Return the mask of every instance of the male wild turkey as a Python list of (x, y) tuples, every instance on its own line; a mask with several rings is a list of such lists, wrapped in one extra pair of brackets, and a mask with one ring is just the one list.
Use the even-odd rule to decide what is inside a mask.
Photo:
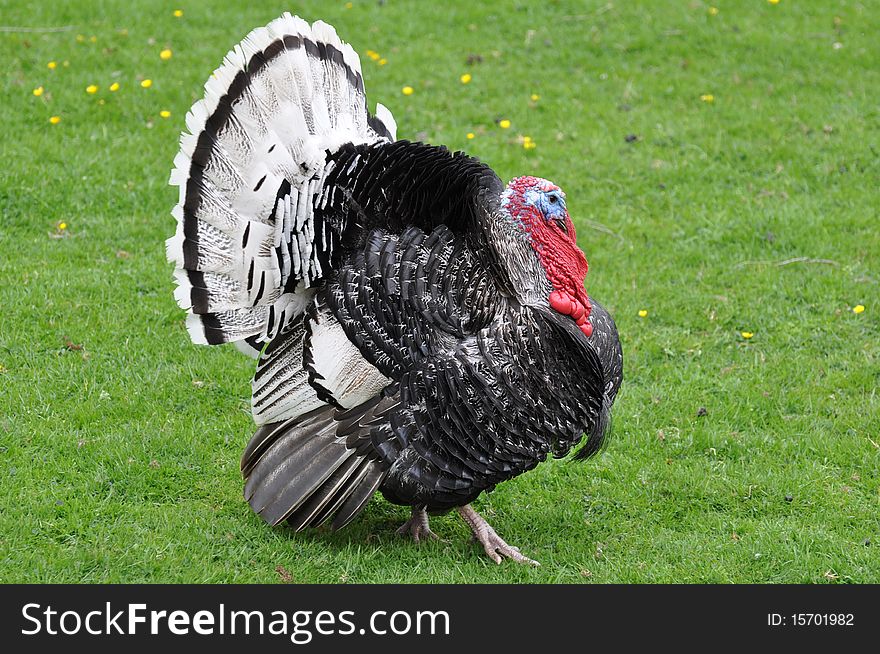
[(252, 32), (225, 59), (205, 85), (205, 97), (189, 111), (170, 183), (179, 187), (176, 234), (166, 242), (168, 258), (176, 264), (176, 300), (188, 312), (187, 327), (194, 343), (233, 343), (260, 358), (253, 381), (252, 408), (258, 428), (241, 458), (246, 500), (272, 526), (286, 520), (295, 531), (325, 523), (338, 530), (357, 516), (377, 489), (392, 503), (410, 506), (413, 514), (399, 531), (416, 539), (433, 537), (426, 515), (457, 509), (491, 558), (536, 563), (505, 543), (469, 504), (482, 492), (535, 466), (551, 453), (561, 458), (585, 438), (575, 458), (586, 458), (600, 447), (622, 377), (622, 354), (614, 321), (583, 289), (588, 263), (578, 247), (562, 190), (542, 178), (518, 177), (505, 187), (491, 168), (474, 158), (436, 146), (396, 139), (396, 123), (385, 106), (369, 113), (358, 56), (329, 25), (286, 15)]

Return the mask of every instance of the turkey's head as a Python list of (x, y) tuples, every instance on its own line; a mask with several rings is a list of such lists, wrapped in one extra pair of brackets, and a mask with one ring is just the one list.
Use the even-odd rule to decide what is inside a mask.
[(508, 185), (503, 197), (503, 204), (510, 216), (527, 235), (552, 287), (548, 300), (550, 307), (558, 312), (571, 317), (586, 336), (592, 336), (592, 326), (588, 319), (591, 308), (583, 282), (589, 269), (585, 255), (577, 246), (575, 228), (566, 208), (565, 195), (559, 187), (545, 179), (527, 176), (513, 179)]

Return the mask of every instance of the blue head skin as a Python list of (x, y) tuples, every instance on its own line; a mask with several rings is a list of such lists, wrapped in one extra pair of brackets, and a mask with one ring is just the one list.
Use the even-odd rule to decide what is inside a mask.
[(554, 222), (564, 232), (568, 234), (568, 227), (569, 217), (566, 208), (565, 199), (565, 195), (560, 189), (546, 190), (531, 189), (525, 193), (525, 199), (526, 203), (536, 208), (543, 215), (546, 220)]

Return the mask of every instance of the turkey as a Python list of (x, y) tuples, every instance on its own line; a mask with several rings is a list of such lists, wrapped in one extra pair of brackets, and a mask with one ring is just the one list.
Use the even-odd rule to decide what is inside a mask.
[(588, 457), (601, 447), (622, 377), (622, 351), (613, 319), (583, 288), (588, 261), (578, 247), (564, 192), (547, 180), (524, 175), (504, 185), (489, 166), (461, 152), (396, 138), (396, 123), (387, 107), (368, 110), (359, 58), (330, 25), (286, 15), (254, 31), (228, 54), (205, 85), (205, 96), (189, 111), (169, 183), (179, 188), (176, 234), (167, 241), (167, 257), (175, 264), (176, 296), (195, 344), (232, 343), (259, 359), (252, 383), (252, 413), (258, 427), (241, 458), (245, 498), (255, 512), (272, 526), (286, 521), (296, 531), (328, 523), (335, 531), (354, 519), (378, 490), (391, 503), (411, 507), (411, 517), (398, 531), (417, 540), (435, 538), (427, 517), (457, 509), (491, 559), (537, 564), (504, 541), (470, 505), (482, 493), (554, 456)]

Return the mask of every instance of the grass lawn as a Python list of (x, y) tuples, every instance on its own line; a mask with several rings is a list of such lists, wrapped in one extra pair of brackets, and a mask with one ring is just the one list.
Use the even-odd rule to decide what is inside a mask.
[[(13, 0), (0, 8), (0, 55), (3, 61), (0, 187), (0, 582), (880, 582), (880, 222), (880, 113), (880, 10), (864, 2), (716, 1), (717, 11), (699, 0), (472, 3), (396, 1), (229, 3), (182, 1), (35, 3)], [(309, 20), (325, 19), (361, 54), (368, 96), (394, 111), (401, 136), (464, 149), (491, 164), (504, 180), (525, 173), (551, 178), (563, 187), (591, 268), (586, 286), (616, 317), (624, 347), (626, 379), (615, 408), (614, 433), (604, 453), (583, 464), (552, 460), (476, 502), (502, 536), (544, 565), (534, 569), (486, 559), (455, 514), (432, 520), (443, 541), (416, 545), (393, 534), (408, 513), (376, 497), (359, 519), (340, 533), (296, 533), (266, 526), (243, 501), (238, 459), (253, 430), (248, 403), (253, 362), (232, 349), (191, 345), (163, 253), (177, 191), (166, 185), (186, 112), (229, 47), (288, 8)], [(8, 31), (24, 26), (68, 28), (52, 32)]]

